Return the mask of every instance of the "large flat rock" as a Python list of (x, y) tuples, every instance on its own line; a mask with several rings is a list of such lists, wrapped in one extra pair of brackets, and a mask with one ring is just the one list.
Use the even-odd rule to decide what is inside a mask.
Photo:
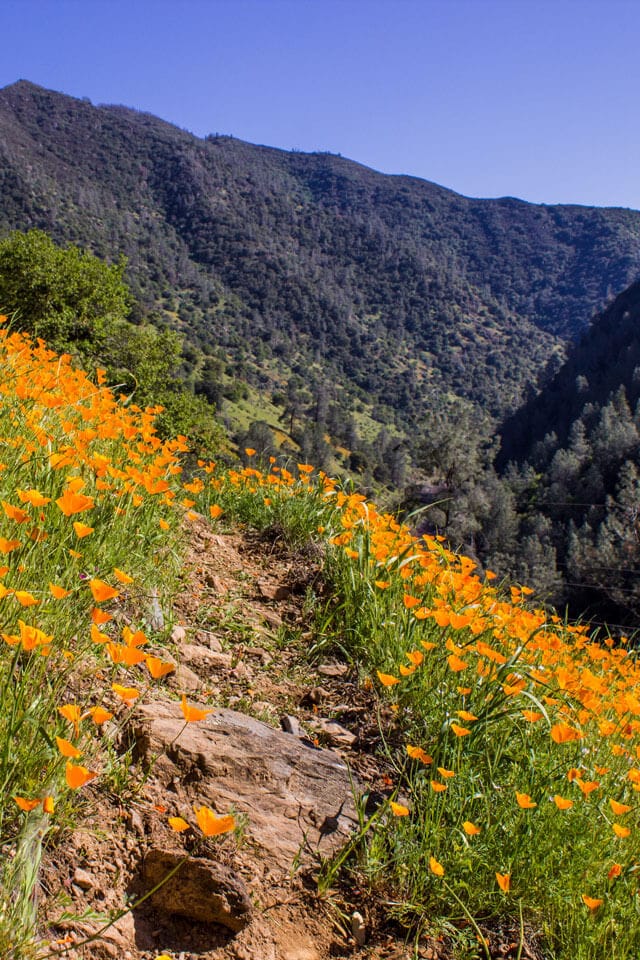
[(139, 755), (149, 762), (154, 760), (154, 775), (168, 786), (173, 782), (184, 784), (185, 802), (205, 803), (223, 814), (233, 807), (236, 813), (246, 814), (248, 838), (260, 847), (261, 859), (280, 869), (289, 870), (295, 859), (305, 859), (315, 852), (328, 856), (342, 846), (357, 823), (353, 795), (353, 782), (347, 767), (339, 755), (331, 750), (317, 748), (249, 716), (227, 709), (216, 709), (202, 721), (186, 725), (178, 703), (155, 703), (139, 707), (136, 734)]

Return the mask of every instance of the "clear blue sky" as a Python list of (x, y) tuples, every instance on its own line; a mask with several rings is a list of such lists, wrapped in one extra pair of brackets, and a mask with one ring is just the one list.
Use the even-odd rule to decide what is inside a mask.
[(471, 196), (516, 196), (536, 202), (563, 202), (640, 207), (640, 0), (73, 0), (0, 0), (0, 87), (21, 78), (98, 103), (120, 103), (146, 110), (200, 135), (215, 131), (287, 149), (334, 151), (388, 173), (407, 173), (429, 179)]

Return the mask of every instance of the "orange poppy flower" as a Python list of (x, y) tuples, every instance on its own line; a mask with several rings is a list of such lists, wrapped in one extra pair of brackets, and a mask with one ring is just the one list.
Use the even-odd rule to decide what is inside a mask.
[(4, 554), (8, 554), (21, 546), (21, 541), (14, 539), (8, 539), (4, 537), (0, 537), (0, 553)]
[(29, 812), (37, 807), (41, 803), (41, 799), (29, 799), (23, 798), (19, 796), (14, 796), (14, 800), (19, 807), (25, 812)]
[(100, 579), (94, 578), (89, 581), (89, 585), (93, 596), (96, 603), (100, 603), (115, 598), (119, 596), (119, 591)]
[(56, 736), (56, 742), (61, 755), (68, 758), (77, 758), (81, 756), (81, 751), (77, 748), (68, 740), (62, 737)]
[(433, 763), (433, 758), (425, 752), (422, 748), (415, 746), (408, 745), (405, 747), (410, 758), (419, 760), (426, 765)]
[(481, 828), (477, 826), (470, 821), (465, 821), (462, 825), (464, 830), (467, 835), (472, 836), (478, 835), (481, 831)]
[(202, 720), (213, 711), (209, 709), (201, 709), (190, 706), (187, 703), (186, 697), (183, 693), (181, 703), (181, 709), (186, 722), (197, 722)]
[(445, 873), (443, 865), (434, 857), (430, 855), (429, 862), (430, 869), (437, 877), (443, 877)]
[(49, 587), (50, 592), (55, 599), (62, 599), (70, 595), (73, 592), (60, 586), (54, 584), (50, 582)]
[(68, 517), (74, 514), (88, 510), (94, 507), (95, 503), (94, 498), (80, 493), (73, 492), (68, 489), (62, 496), (55, 501), (60, 510)]
[(235, 820), (233, 816), (227, 815), (219, 817), (209, 807), (203, 806), (198, 809), (194, 808), (198, 825), (205, 836), (216, 836), (230, 831), (235, 828)]
[(168, 823), (173, 831), (180, 833), (190, 829), (190, 824), (181, 817), (177, 816), (175, 817), (168, 817)]
[(148, 655), (146, 658), (146, 664), (152, 677), (155, 679), (159, 679), (168, 674), (175, 671), (176, 667), (173, 663), (162, 661), (160, 658)]
[(78, 538), (83, 538), (90, 535), (94, 532), (94, 528), (87, 525), (79, 521), (75, 521), (73, 524), (74, 530)]
[(399, 817), (409, 816), (409, 808), (403, 805), (393, 801), (390, 801), (390, 808), (394, 816)]
[(615, 823), (611, 826), (614, 832), (619, 838), (623, 839), (628, 837), (631, 833), (631, 828)]
[(68, 760), (65, 767), (65, 779), (70, 789), (78, 789), (97, 776), (98, 774), (90, 771), (85, 767), (81, 765), (74, 765)]
[(471, 734), (471, 730), (460, 725), (454, 722), (451, 723), (451, 728), (457, 737), (463, 737)]
[(509, 892), (510, 888), (511, 880), (510, 874), (503, 874), (496, 872), (495, 876), (498, 884), (501, 890), (505, 893)]
[(385, 686), (391, 686), (399, 683), (400, 681), (397, 677), (384, 673), (380, 671), (376, 671), (378, 677), (381, 683)]
[(453, 672), (460, 672), (468, 667), (468, 663), (454, 653), (447, 658), (449, 669)]
[(531, 800), (531, 797), (527, 794), (516, 791), (516, 799), (519, 806), (524, 809), (532, 809), (536, 807), (537, 803)]
[(88, 714), (96, 725), (99, 726), (113, 718), (113, 714), (100, 706), (96, 706), (90, 710)]
[(603, 899), (599, 898), (593, 898), (585, 894), (581, 894), (581, 898), (584, 903), (588, 908), (590, 910), (594, 911), (598, 909), (603, 903)]
[(69, 704), (58, 708), (58, 712), (67, 720), (72, 723), (77, 733), (79, 728), (79, 724), (82, 718), (81, 711), (77, 705)]
[(109, 622), (113, 619), (113, 616), (109, 613), (97, 607), (94, 607), (91, 612), (91, 618), (93, 623), (98, 626)]
[(140, 692), (136, 688), (130, 687), (126, 687), (116, 683), (112, 683), (111, 688), (114, 692), (127, 706), (131, 706), (136, 699), (140, 696)]

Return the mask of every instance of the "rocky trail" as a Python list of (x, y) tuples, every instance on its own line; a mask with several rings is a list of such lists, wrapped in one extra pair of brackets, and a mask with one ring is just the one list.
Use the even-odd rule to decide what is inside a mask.
[[(311, 640), (308, 586), (323, 589), (318, 556), (292, 553), (277, 543), (253, 533), (216, 534), (203, 520), (191, 525), (182, 589), (170, 613), (177, 671), (128, 715), (118, 731), (118, 751), (128, 751), (128, 770), (121, 783), (88, 785), (85, 805), (74, 828), (46, 853), (41, 874), (41, 907), (48, 920), (59, 919), (49, 933), (69, 960), (152, 960), (164, 954), (173, 960), (323, 960), (333, 957), (405, 958), (416, 954), (384, 927), (384, 909), (368, 902), (361, 891), (331, 889), (321, 898), (316, 883), (319, 866), (343, 848), (357, 823), (356, 804), (385, 793), (390, 783), (378, 752), (380, 720), (373, 694), (346, 663), (328, 657), (310, 662), (307, 654)], [(220, 814), (234, 812), (236, 832), (213, 839), (170, 830), (168, 816), (193, 817), (193, 805), (207, 804)], [(182, 693), (193, 706), (212, 711), (200, 722), (186, 724), (179, 705)], [(104, 916), (129, 902), (133, 908), (105, 930)], [(438, 957), (436, 944), (420, 948), (419, 956)], [(100, 938), (81, 944), (101, 929)]]

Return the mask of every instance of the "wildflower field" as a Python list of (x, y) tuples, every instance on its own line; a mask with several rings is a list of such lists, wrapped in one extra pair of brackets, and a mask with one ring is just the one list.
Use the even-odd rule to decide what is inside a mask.
[(324, 565), (333, 595), (327, 605), (316, 605), (316, 651), (332, 647), (358, 664), (363, 685), (375, 684), (382, 703), (395, 714), (394, 732), (384, 748), (395, 771), (392, 797), (368, 819), (361, 813), (361, 829), (337, 864), (327, 869), (330, 880), (341, 865), (380, 896), (390, 915), (414, 932), (425, 928), (452, 936), (463, 956), (491, 956), (483, 931), (504, 922), (514, 933), (514, 956), (522, 956), (526, 936), (534, 936), (545, 957), (581, 960), (640, 956), (640, 664), (627, 639), (590, 639), (587, 627), (565, 623), (558, 615), (531, 605), (527, 587), (497, 588), (491, 570), (480, 577), (470, 559), (451, 552), (438, 537), (416, 538), (390, 515), (381, 514), (359, 494), (347, 492), (321, 473), (315, 480), (304, 463), (291, 473), (272, 464), (270, 470), (231, 471), (210, 481), (214, 517), (223, 510), (255, 525), (286, 530), (295, 542), (314, 531), (326, 545)]
[[(449, 551), (437, 537), (415, 538), (406, 527), (305, 463), (286, 469), (275, 463), (227, 471), (201, 460), (185, 481), (180, 457), (188, 450), (185, 437), (162, 442), (154, 430), (155, 409), (141, 410), (104, 387), (101, 370), (93, 380), (63, 357), (2, 326), (0, 330), (0, 686), (0, 845), (0, 956), (17, 959), (60, 955), (61, 946), (37, 944), (35, 889), (42, 847), (69, 823), (88, 783), (110, 777), (118, 758), (108, 747), (111, 729), (175, 667), (163, 654), (162, 633), (143, 612), (169, 592), (180, 563), (181, 530), (202, 513), (214, 523), (230, 520), (284, 533), (292, 543), (320, 542), (329, 597), (310, 609), (317, 653), (332, 649), (357, 664), (362, 685), (377, 690), (381, 707), (394, 723), (381, 726), (382, 750), (393, 773), (390, 796), (368, 816), (361, 804), (359, 832), (320, 880), (329, 885), (338, 874), (366, 885), (393, 918), (414, 934), (424, 929), (450, 937), (458, 956), (491, 956), (484, 933), (498, 922), (513, 926), (518, 957), (531, 930), (549, 958), (585, 960), (636, 958), (640, 953), (640, 851), (638, 820), (640, 784), (640, 667), (626, 639), (599, 639), (531, 603), (526, 587), (498, 588), (490, 571), (480, 577), (472, 561)], [(209, 836), (233, 829), (233, 818), (200, 807), (193, 820)], [(182, 700), (185, 723), (207, 715)], [(174, 817), (173, 830), (187, 829), (188, 822)]]
[[(0, 661), (0, 954), (5, 960), (60, 955), (63, 945), (36, 943), (36, 890), (43, 843), (70, 824), (84, 787), (99, 776), (108, 782), (120, 760), (109, 745), (120, 720), (155, 683), (175, 669), (150, 631), (145, 632), (131, 618), (158, 601), (163, 589), (169, 589), (178, 566), (178, 526), (186, 508), (179, 501), (180, 454), (186, 450), (184, 437), (161, 443), (152, 426), (156, 412), (125, 405), (101, 384), (104, 375), (98, 370), (95, 384), (65, 358), (1, 325), (0, 330), (0, 602), (2, 606)], [(193, 818), (206, 836), (233, 829), (233, 820), (200, 807)], [(186, 723), (207, 715), (182, 701)], [(184, 829), (183, 825), (170, 823), (167, 828)]]

